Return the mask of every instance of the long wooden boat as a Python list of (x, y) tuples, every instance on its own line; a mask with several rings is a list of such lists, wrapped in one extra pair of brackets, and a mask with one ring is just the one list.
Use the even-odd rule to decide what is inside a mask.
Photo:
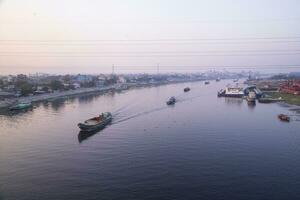
[(107, 112), (103, 113), (97, 117), (92, 118), (87, 120), (82, 123), (78, 123), (78, 127), (83, 131), (85, 132), (89, 132), (101, 129), (108, 125), (112, 120), (112, 114), (110, 112)]
[(9, 110), (11, 111), (15, 111), (27, 109), (32, 107), (32, 103), (30, 102), (28, 103), (19, 103), (15, 105), (10, 107)]

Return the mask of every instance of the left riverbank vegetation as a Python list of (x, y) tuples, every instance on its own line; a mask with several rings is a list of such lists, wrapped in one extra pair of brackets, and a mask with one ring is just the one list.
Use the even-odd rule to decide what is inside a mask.
[(23, 97), (28, 96), (39, 95), (47, 93), (60, 92), (71, 90), (77, 90), (83, 88), (98, 88), (116, 85), (119, 86), (129, 84), (158, 84), (172, 82), (191, 81), (221, 78), (230, 78), (243, 77), (243, 74), (239, 73), (235, 73), (210, 71), (205, 73), (189, 73), (181, 74), (177, 73), (167, 74), (118, 74), (107, 74), (91, 75), (83, 74), (69, 75), (60, 75), (38, 74), (28, 75), (22, 74), (14, 75), (0, 76), (0, 100)]

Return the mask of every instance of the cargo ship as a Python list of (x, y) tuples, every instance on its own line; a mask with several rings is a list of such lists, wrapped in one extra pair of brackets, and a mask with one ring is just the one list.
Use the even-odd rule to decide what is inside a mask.
[(82, 130), (80, 131), (89, 132), (102, 129), (110, 123), (111, 123), (112, 119), (112, 114), (109, 112), (105, 112), (98, 116), (87, 120), (82, 123), (78, 123), (78, 127)]
[(227, 86), (224, 91), (223, 89), (218, 92), (218, 97), (227, 97), (242, 98), (244, 95), (244, 88), (241, 86), (237, 85), (235, 86)]

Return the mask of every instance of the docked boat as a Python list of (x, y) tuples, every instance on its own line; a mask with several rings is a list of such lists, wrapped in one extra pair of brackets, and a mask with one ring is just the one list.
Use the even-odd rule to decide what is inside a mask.
[(191, 88), (187, 87), (185, 89), (184, 87), (184, 92), (189, 92), (191, 90), (189, 89)]
[(279, 98), (275, 99), (277, 98), (265, 97), (261, 97), (263, 98), (259, 98), (258, 101), (260, 103), (273, 103), (282, 101), (282, 98)]
[(176, 101), (175, 97), (171, 97), (166, 103), (168, 105), (173, 105), (177, 102)]
[(249, 93), (246, 98), (248, 102), (255, 102), (256, 98), (256, 93), (254, 92), (249, 92)]
[(282, 121), (290, 122), (290, 117), (289, 116), (284, 114), (280, 114), (279, 116), (278, 114), (278, 118)]
[(32, 107), (32, 103), (30, 102), (28, 103), (19, 103), (15, 105), (10, 107), (9, 110), (12, 111), (24, 110)]
[(205, 81), (204, 84), (207, 85), (211, 83), (209, 81)]
[(101, 129), (103, 128), (110, 123), (111, 123), (112, 119), (112, 114), (109, 112), (105, 112), (98, 116), (87, 120), (85, 122), (81, 123), (78, 124), (78, 127), (83, 131), (89, 132)]
[(225, 92), (225, 91), (226, 90), (222, 89), (219, 91), (218, 92), (217, 96), (220, 97), (224, 96)]
[(244, 90), (242, 86), (239, 86), (238, 84), (235, 86), (228, 86), (224, 89), (226, 90), (221, 90), (218, 92), (218, 96), (221, 97), (229, 97), (242, 98), (244, 95)]

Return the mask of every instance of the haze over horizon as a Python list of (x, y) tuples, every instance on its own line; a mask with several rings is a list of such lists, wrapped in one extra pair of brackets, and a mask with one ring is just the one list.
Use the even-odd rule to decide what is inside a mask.
[(300, 1), (294, 0), (255, 0), (251, 1), (241, 0), (213, 0), (209, 1), (189, 0), (155, 0), (151, 1), (141, 0), (129, 0), (125, 1), (117, 0), (103, 1), (91, 0), (87, 1), (79, 0), (48, 1), (30, 0), (25, 1), (15, 0), (0, 0), (0, 74), (45, 72), (46, 73), (107, 73), (111, 71), (111, 66), (115, 65), (116, 72), (155, 72), (158, 63), (162, 72), (190, 72), (211, 69), (232, 69), (247, 70), (252, 69), (272, 71), (300, 71), (300, 25)]

